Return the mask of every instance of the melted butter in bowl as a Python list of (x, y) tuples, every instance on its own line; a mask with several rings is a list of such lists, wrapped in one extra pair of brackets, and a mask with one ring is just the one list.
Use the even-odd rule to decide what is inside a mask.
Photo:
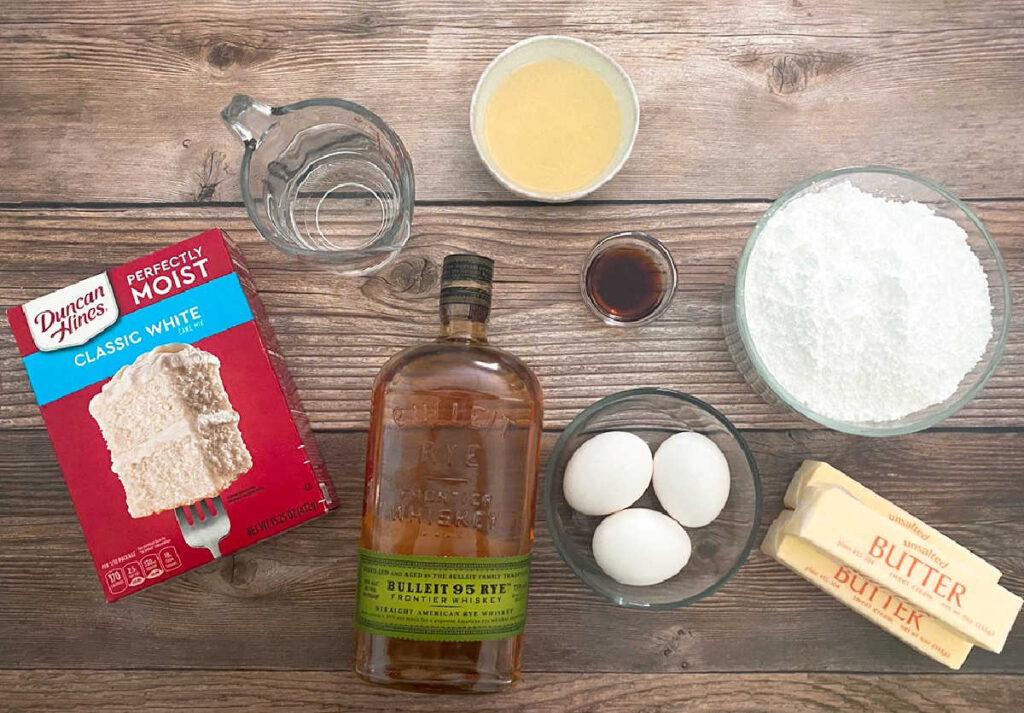
[(569, 37), (543, 36), (527, 39), (505, 50), (485, 70), (474, 94), (471, 115), (472, 138), (483, 161), (497, 180), (514, 193), (537, 200), (555, 202), (571, 201), (587, 195), (615, 175), (629, 156), (638, 126), (638, 104), (634, 88), (623, 70), (610, 58), (592, 45)]
[(511, 182), (528, 190), (549, 194), (562, 194), (583, 189), (600, 177), (611, 163), (621, 136), (621, 113), (608, 84), (595, 72), (578, 63), (557, 59), (547, 59), (523, 66), (504, 79), (492, 94), (485, 111), (486, 144), (499, 171)]

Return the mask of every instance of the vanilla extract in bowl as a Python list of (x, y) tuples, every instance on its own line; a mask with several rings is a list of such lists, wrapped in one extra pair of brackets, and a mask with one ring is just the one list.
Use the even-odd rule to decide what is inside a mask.
[(643, 249), (628, 247), (612, 248), (597, 258), (587, 274), (587, 289), (599, 307), (605, 312), (622, 321), (635, 321), (649, 315), (657, 306), (663, 290), (661, 271), (652, 258)]
[(667, 308), (674, 294), (676, 283), (676, 271), (671, 256), (662, 244), (650, 236), (638, 231), (610, 235), (597, 243), (587, 257), (581, 278), (581, 290), (584, 300), (593, 312), (607, 324), (614, 326), (633, 326), (653, 320)]

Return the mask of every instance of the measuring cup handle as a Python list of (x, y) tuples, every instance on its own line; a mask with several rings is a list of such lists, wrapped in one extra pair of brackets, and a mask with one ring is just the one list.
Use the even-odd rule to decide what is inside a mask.
[(258, 145), (267, 131), (271, 128), (274, 122), (271, 107), (258, 102), (246, 95), (234, 95), (228, 106), (222, 110), (221, 117), (243, 142)]

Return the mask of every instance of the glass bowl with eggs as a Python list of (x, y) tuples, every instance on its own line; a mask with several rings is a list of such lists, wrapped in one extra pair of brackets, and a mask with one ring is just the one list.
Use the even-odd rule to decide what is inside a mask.
[(579, 578), (596, 593), (621, 606), (652, 610), (666, 610), (688, 605), (716, 592), (739, 568), (752, 548), (761, 518), (761, 485), (754, 458), (738, 430), (717, 410), (693, 396), (667, 389), (641, 388), (613, 394), (589, 406), (570, 423), (557, 442), (546, 467), (543, 497), (548, 527), (560, 556)]

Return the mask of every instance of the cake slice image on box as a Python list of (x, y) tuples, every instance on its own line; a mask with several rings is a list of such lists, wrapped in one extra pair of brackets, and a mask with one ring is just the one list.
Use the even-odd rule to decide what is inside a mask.
[[(98, 424), (110, 453), (112, 471), (119, 477), (125, 493), (127, 508), (132, 518), (140, 518), (175, 508), (184, 534), (189, 523), (181, 518), (186, 506), (194, 506), (189, 513), (193, 519), (201, 501), (214, 498), (252, 467), (252, 459), (239, 430), (239, 415), (232, 406), (220, 376), (220, 361), (216, 356), (191, 345), (178, 343), (159, 346), (139, 356), (134, 362), (121, 368), (89, 403), (89, 411)], [(226, 519), (220, 500), (215, 515)]]

